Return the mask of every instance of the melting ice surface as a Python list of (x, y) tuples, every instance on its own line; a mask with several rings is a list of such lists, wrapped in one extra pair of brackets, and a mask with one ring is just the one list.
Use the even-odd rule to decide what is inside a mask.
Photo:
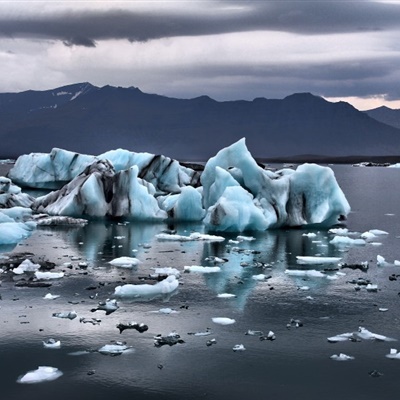
[(21, 377), (16, 381), (19, 383), (23, 383), (27, 384), (38, 383), (46, 381), (51, 381), (57, 379), (64, 374), (55, 367), (43, 366), (39, 366), (37, 370), (30, 371)]
[[(21, 185), (40, 187), (64, 186), (32, 202), (31, 206), (34, 211), (52, 215), (98, 217), (123, 217), (133, 219), (150, 220), (203, 221), (208, 230), (241, 232), (247, 230), (258, 231), (277, 227), (315, 225), (330, 226), (343, 220), (350, 211), (350, 207), (334, 176), (332, 169), (313, 164), (302, 164), (296, 170), (286, 169), (274, 172), (260, 168), (246, 147), (245, 140), (241, 139), (208, 160), (201, 174), (165, 157), (117, 150), (98, 156), (78, 155), (55, 148), (51, 154), (32, 154), (19, 157), (9, 176)], [(178, 240), (201, 240), (205, 238), (165, 237), (159, 238)]]

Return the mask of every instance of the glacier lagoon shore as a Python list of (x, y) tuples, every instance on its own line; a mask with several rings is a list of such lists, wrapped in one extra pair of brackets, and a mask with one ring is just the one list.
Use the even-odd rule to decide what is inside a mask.
[[(397, 393), (397, 379), (400, 363), (385, 356), (398, 344), (374, 340), (350, 341), (329, 343), (327, 338), (364, 327), (375, 333), (399, 340), (398, 322), (398, 267), (393, 262), (399, 258), (398, 245), (400, 208), (396, 199), (400, 181), (398, 171), (381, 168), (364, 169), (347, 166), (332, 166), (338, 181), (352, 206), (346, 226), (350, 232), (362, 233), (376, 228), (388, 232), (361, 246), (339, 247), (329, 242), (336, 234), (324, 230), (284, 229), (250, 233), (256, 240), (239, 241), (236, 234), (223, 233), (224, 241), (164, 242), (155, 237), (165, 229), (175, 229), (180, 236), (202, 231), (202, 226), (195, 223), (188, 224), (144, 223), (92, 222), (83, 227), (65, 228), (42, 227), (17, 245), (10, 255), (25, 252), (57, 264), (54, 271), (65, 271), (65, 277), (52, 281), (49, 288), (15, 287), (16, 276), (2, 276), (1, 296), (2, 336), (0, 340), (4, 368), (1, 379), (3, 397), (11, 399), (50, 399), (54, 396), (105, 399), (115, 395), (124, 400), (136, 395), (149, 399), (226, 398), (238, 399), (251, 394), (256, 398), (271, 396), (280, 399), (296, 396), (312, 399), (346, 397), (372, 399), (382, 395), (394, 397)], [(176, 268), (182, 273), (177, 291), (152, 298), (116, 299), (120, 307), (108, 316), (102, 311), (90, 312), (99, 302), (113, 297), (116, 286), (128, 283), (155, 283), (149, 277), (158, 266)], [(32, 385), (17, 384), (17, 377), (42, 365), (56, 367), (64, 374), (56, 380)], [(296, 256), (340, 257), (342, 262), (353, 266), (368, 261), (368, 270), (342, 268), (338, 265), (299, 265)], [(134, 351), (112, 357), (101, 354), (96, 350), (113, 341), (125, 341)], [(167, 335), (174, 330), (185, 343), (156, 347), (153, 340), (158, 334)], [(142, 262), (129, 269), (110, 266), (110, 260), (121, 256), (134, 256)], [(125, 330), (120, 334), (116, 325), (132, 321), (148, 324), (148, 331)], [(215, 273), (183, 272), (187, 265), (220, 266), (220, 271)], [(275, 333), (276, 340), (260, 340), (259, 336), (246, 334), (249, 330)], [(317, 270), (323, 275), (307, 276), (285, 274), (287, 270)], [(61, 341), (60, 349), (44, 349), (42, 342), (52, 337)], [(53, 313), (75, 311), (78, 316), (73, 319), (53, 318)], [(329, 357), (341, 352), (355, 359), (339, 363)], [(211, 318), (235, 319), (232, 325), (217, 325)], [(377, 285), (377, 291), (367, 291), (360, 278)], [(377, 264), (377, 255), (382, 255), (389, 263), (383, 267)], [(98, 323), (80, 322), (80, 318), (102, 320)], [(233, 347), (242, 343), (246, 350), (234, 352)], [(42, 298), (49, 293), (61, 296), (52, 300)], [(215, 339), (216, 343), (207, 347), (207, 340)], [(207, 336), (188, 334), (209, 332)], [(226, 261), (219, 264), (213, 256)], [(252, 278), (264, 274), (264, 280)], [(217, 297), (225, 293), (234, 297)]]

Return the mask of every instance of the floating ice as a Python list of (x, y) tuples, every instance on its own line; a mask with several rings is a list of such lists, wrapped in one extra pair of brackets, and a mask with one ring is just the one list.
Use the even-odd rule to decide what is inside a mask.
[(376, 235), (369, 231), (365, 232), (361, 234), (361, 238), (365, 239), (366, 240), (372, 240), (376, 238)]
[(248, 236), (238, 235), (236, 239), (240, 242), (245, 241), (253, 241), (256, 239), (252, 236)]
[(309, 256), (297, 256), (296, 255), (297, 263), (302, 264), (332, 264), (337, 263), (342, 259), (339, 257), (329, 257)]
[(129, 268), (137, 265), (141, 263), (141, 261), (136, 258), (128, 257), (119, 257), (108, 262), (111, 264), (111, 265), (120, 267)]
[(384, 257), (380, 255), (377, 255), (377, 265), (380, 266), (385, 266), (389, 265), (388, 261), (387, 263)]
[(259, 274), (258, 275), (254, 275), (253, 274), (252, 279), (259, 281), (262, 281), (266, 279), (268, 277), (264, 274)]
[(116, 287), (114, 293), (115, 296), (120, 297), (131, 297), (152, 296), (162, 294), (170, 293), (177, 289), (179, 282), (174, 275), (170, 275), (165, 279), (153, 285), (145, 284), (140, 284), (136, 285), (132, 284), (128, 284)]
[(190, 241), (224, 241), (225, 239), (224, 237), (220, 236), (213, 235), (207, 234), (202, 234), (198, 232), (194, 232), (188, 236), (186, 236), (175, 234), (171, 234), (161, 233), (154, 236), (159, 240), (181, 241), (183, 242)]
[(119, 330), (121, 335), (123, 331), (127, 329), (134, 329), (139, 332), (142, 333), (148, 330), (148, 326), (143, 323), (131, 322), (127, 323), (120, 323), (116, 326)]
[(365, 240), (361, 239), (355, 239), (345, 236), (335, 236), (329, 243), (339, 247), (361, 246), (362, 246), (366, 244)]
[(46, 341), (43, 341), (43, 346), (46, 348), (53, 349), (57, 349), (61, 348), (61, 342), (58, 340), (57, 342), (55, 339), (51, 338)]
[(236, 296), (236, 295), (228, 293), (220, 293), (222, 294), (218, 294), (217, 297), (220, 298), (226, 298), (224, 299), (231, 298), (235, 298)]
[(167, 267), (163, 267), (165, 268), (153, 268), (154, 270), (154, 274), (151, 274), (152, 277), (157, 277), (167, 275), (167, 276), (172, 275), (173, 275), (177, 278), (181, 277), (180, 276), (180, 271), (175, 268)]
[(369, 230), (369, 232), (376, 236), (383, 235), (388, 235), (388, 232), (382, 230), (376, 229), (371, 229), (373, 230)]
[(1, 222), (1, 215), (5, 214), (0, 210), (0, 245), (9, 244), (13, 244), (17, 243), (22, 240), (27, 238), (31, 235), (33, 230), (36, 228), (36, 224), (32, 221), (22, 222), (13, 222), (12, 220), (7, 222)]
[(38, 264), (34, 264), (31, 260), (27, 259), (20, 263), (18, 267), (13, 269), (13, 273), (18, 274), (22, 274), (26, 272), (33, 272), (37, 271), (40, 267), (40, 265)]
[(356, 341), (360, 339), (368, 340), (389, 341), (396, 341), (396, 339), (384, 336), (384, 335), (373, 333), (367, 329), (363, 327), (359, 327), (358, 331), (347, 333), (345, 333), (334, 336), (328, 338), (328, 341), (332, 343), (349, 340)]
[(235, 319), (233, 319), (225, 317), (215, 317), (211, 320), (216, 324), (223, 325), (227, 325), (234, 324), (236, 322)]
[(302, 236), (309, 237), (309, 238), (313, 238), (317, 236), (316, 233), (310, 232), (312, 233), (303, 233)]
[(221, 268), (217, 266), (212, 267), (204, 266), (198, 266), (194, 265), (192, 266), (184, 266), (184, 272), (189, 272), (208, 273), (213, 273), (220, 272), (221, 270)]
[(343, 220), (351, 209), (337, 182), (331, 169), (313, 164), (305, 164), (298, 167), (296, 171), (285, 169), (275, 173), (261, 168), (251, 155), (243, 139), (221, 151), (208, 161), (201, 176), (202, 188), (198, 188), (200, 172), (182, 166), (176, 161), (164, 156), (156, 156), (146, 153), (134, 153), (119, 149), (98, 156), (82, 155), (54, 148), (50, 154), (32, 154), (19, 157), (9, 176), (16, 182), (28, 186), (49, 188), (58, 190), (35, 200), (33, 210), (53, 215), (102, 217), (107, 216), (154, 220), (170, 218), (182, 220), (203, 220), (209, 229), (219, 231), (263, 230), (282, 226), (331, 225)]
[(64, 277), (64, 272), (46, 272), (36, 271), (35, 273), (35, 277), (40, 280), (44, 280), (59, 279)]
[(246, 349), (243, 344), (238, 344), (234, 346), (233, 349), (234, 352), (241, 351), (245, 351)]
[(396, 359), (400, 360), (400, 352), (396, 351), (398, 350), (394, 348), (391, 348), (390, 351), (390, 353), (386, 355), (386, 357), (392, 359)]
[(107, 312), (106, 313), (106, 315), (108, 315), (112, 313), (118, 309), (119, 307), (117, 301), (114, 299), (106, 299), (108, 300), (99, 302), (97, 307), (92, 309), (91, 308), (91, 312), (94, 312), (99, 310)]
[(154, 337), (154, 344), (156, 347), (160, 347), (164, 345), (167, 345), (172, 346), (179, 343), (179, 344), (186, 343), (181, 339), (180, 335), (175, 332), (172, 332), (165, 336), (162, 336), (161, 334)]
[(338, 235), (346, 236), (349, 232), (347, 228), (332, 228), (327, 232), (332, 233)]
[(315, 270), (293, 270), (287, 269), (284, 273), (290, 276), (295, 276), (314, 277), (326, 277), (327, 275), (319, 271)]
[(48, 300), (53, 300), (60, 297), (60, 295), (53, 295), (50, 293), (47, 294), (42, 298)]
[(205, 258), (205, 261), (207, 261), (211, 262), (215, 264), (221, 264), (229, 261), (225, 258), (222, 258), (214, 256), (210, 256)]
[(346, 361), (353, 360), (354, 358), (353, 356), (349, 356), (343, 353), (338, 354), (340, 355), (335, 354), (330, 357), (332, 360), (341, 361)]
[(97, 350), (100, 353), (104, 355), (119, 355), (133, 351), (131, 347), (132, 346), (127, 346), (126, 344), (119, 342), (114, 343), (116, 344), (108, 344), (103, 346)]
[(168, 314), (172, 314), (179, 313), (179, 311), (177, 311), (167, 307), (168, 308), (162, 308), (156, 311), (154, 311), (155, 313)]
[(75, 311), (71, 311), (69, 312), (65, 312), (53, 313), (52, 316), (57, 318), (68, 319), (72, 320), (76, 318), (77, 317), (77, 313)]
[(46, 366), (39, 366), (37, 370), (30, 371), (21, 377), (18, 378), (17, 383), (24, 383), (29, 384), (34, 383), (38, 383), (46, 381), (51, 381), (56, 379), (63, 375), (61, 371), (54, 367)]

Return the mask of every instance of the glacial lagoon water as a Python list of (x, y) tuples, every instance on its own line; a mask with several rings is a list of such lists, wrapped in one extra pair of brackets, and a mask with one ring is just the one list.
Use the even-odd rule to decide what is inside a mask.
[[(380, 243), (341, 249), (328, 243), (335, 236), (322, 230), (298, 229), (250, 233), (256, 240), (237, 244), (227, 243), (237, 235), (227, 235), (224, 242), (168, 242), (155, 240), (155, 235), (164, 229), (175, 229), (181, 235), (203, 230), (202, 225), (178, 225), (113, 222), (93, 222), (82, 228), (40, 228), (28, 239), (15, 247), (11, 254), (27, 252), (57, 264), (56, 271), (65, 270), (66, 277), (52, 282), (51, 288), (16, 288), (9, 274), (1, 276), (0, 296), (0, 382), (1, 398), (9, 400), (92, 399), (241, 399), (245, 397), (281, 399), (298, 398), (312, 400), (397, 398), (400, 361), (386, 358), (391, 348), (400, 348), (400, 343), (365, 340), (328, 343), (327, 338), (341, 333), (357, 331), (361, 325), (372, 332), (400, 340), (400, 277), (389, 280), (389, 276), (400, 274), (400, 266), (377, 266), (376, 257), (381, 254), (390, 264), (400, 259), (400, 170), (385, 168), (359, 168), (346, 165), (331, 166), (352, 208), (346, 225), (350, 231), (362, 233), (371, 229), (379, 229), (389, 232), (374, 241)], [(126, 283), (139, 283), (158, 267), (173, 267), (181, 270), (188, 265), (214, 265), (205, 259), (211, 255), (227, 259), (217, 274), (182, 273), (178, 291), (152, 299), (119, 299), (119, 310), (106, 316), (104, 311), (90, 312), (99, 302), (113, 297), (115, 286)], [(336, 279), (288, 276), (284, 270), (305, 268), (322, 270), (328, 266), (302, 266), (296, 263), (296, 256), (315, 256), (342, 257), (342, 262), (350, 264), (369, 261), (369, 271), (340, 269)], [(33, 384), (17, 384), (18, 377), (40, 366), (53, 366), (64, 373), (55, 381)], [(104, 355), (93, 351), (112, 341), (124, 341), (133, 351), (117, 356)], [(174, 330), (185, 343), (155, 347), (153, 338), (158, 334), (166, 335)], [(137, 257), (142, 263), (130, 269), (111, 266), (108, 261), (121, 256)], [(148, 324), (148, 331), (125, 330), (120, 334), (115, 325), (132, 321)], [(376, 293), (348, 282), (359, 278), (368, 279), (379, 287)], [(249, 330), (274, 332), (276, 340), (260, 340), (259, 336), (244, 334)], [(53, 313), (75, 311), (79, 317), (72, 320), (51, 317)], [(50, 338), (61, 341), (61, 349), (46, 349), (42, 342)], [(213, 317), (233, 318), (236, 322), (230, 325), (214, 324)], [(333, 361), (330, 356), (342, 353), (355, 357), (350, 361)], [(96, 325), (80, 322), (80, 318), (95, 318), (102, 321)], [(268, 278), (259, 282), (251, 277), (264, 273)], [(234, 293), (234, 298), (217, 298), (220, 293)], [(53, 300), (42, 299), (49, 292), (60, 297)], [(231, 348), (242, 343), (246, 350), (234, 352)], [(177, 312), (168, 314), (157, 312), (165, 307)], [(188, 334), (211, 331), (209, 336)], [(79, 268), (79, 262), (87, 262), (88, 268)], [(212, 338), (216, 343), (209, 346), (205, 343)], [(71, 261), (72, 269), (61, 265)], [(327, 275), (332, 277), (339, 271), (329, 271)], [(301, 320), (298, 328), (292, 320)], [(315, 232), (315, 237), (302, 235)]]

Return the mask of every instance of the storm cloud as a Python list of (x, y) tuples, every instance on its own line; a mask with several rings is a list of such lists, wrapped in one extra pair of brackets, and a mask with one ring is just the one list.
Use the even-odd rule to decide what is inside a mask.
[(91, 1), (79, 2), (75, 1), (39, 2), (29, 0), (22, 2), (0, 2), (0, 77), (0, 92), (33, 89), (47, 89), (76, 82), (88, 81), (96, 85), (137, 86), (144, 91), (185, 98), (207, 94), (218, 100), (247, 99), (258, 97), (281, 98), (295, 92), (309, 92), (329, 98), (366, 98), (400, 100), (400, 94), (396, 84), (400, 79), (400, 43), (398, 39), (400, 31), (400, 3), (387, 1), (309, 0), (277, 1), (233, 1), (229, 0), (199, 1)]
[[(15, 38), (38, 38), (62, 41), (65, 45), (94, 47), (97, 41), (112, 39), (125, 39), (129, 41), (140, 41), (181, 36), (198, 36), (240, 32), (263, 31), (279, 31), (307, 35), (398, 30), (400, 18), (400, 8), (397, 4), (363, 1), (303, 1), (264, 2), (258, 1), (238, 1), (178, 2), (168, 6), (159, 7), (160, 2), (149, 3), (145, 10), (126, 2), (124, 9), (93, 9), (82, 7), (78, 10), (67, 8), (63, 10), (52, 9), (36, 14), (34, 8), (29, 8), (24, 12), (8, 16), (4, 12), (0, 18), (0, 37)], [(181, 5), (178, 10), (176, 4)]]

